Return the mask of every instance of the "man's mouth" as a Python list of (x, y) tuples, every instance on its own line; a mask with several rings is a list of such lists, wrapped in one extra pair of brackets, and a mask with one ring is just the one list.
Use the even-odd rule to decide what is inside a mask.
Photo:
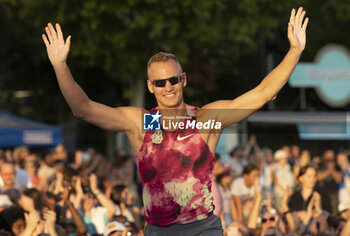
[(168, 98), (171, 97), (175, 96), (175, 94), (170, 94), (166, 95), (163, 95)]

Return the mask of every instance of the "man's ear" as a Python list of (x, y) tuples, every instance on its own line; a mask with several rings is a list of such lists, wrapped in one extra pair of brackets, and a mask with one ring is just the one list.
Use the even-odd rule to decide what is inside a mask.
[(183, 86), (186, 87), (187, 83), (187, 77), (186, 72), (183, 72)]
[(148, 89), (150, 93), (154, 93), (153, 87), (151, 81), (149, 80), (147, 80), (147, 83)]

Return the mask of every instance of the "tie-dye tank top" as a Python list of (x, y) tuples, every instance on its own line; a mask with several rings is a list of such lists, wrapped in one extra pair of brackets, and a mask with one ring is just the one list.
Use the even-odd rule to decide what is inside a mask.
[[(215, 159), (214, 155), (200, 135), (197, 129), (184, 129), (172, 131), (163, 131), (163, 139), (161, 143), (157, 144), (153, 143), (152, 138), (154, 131), (147, 131), (144, 138), (143, 143), (136, 157), (138, 167), (143, 186), (143, 200), (145, 211), (145, 218), (148, 223), (163, 226), (174, 224), (184, 224), (200, 220), (206, 218), (213, 212), (214, 208), (211, 190), (212, 182), (211, 182)], [(187, 105), (187, 109), (191, 109), (195, 113), (198, 108)], [(152, 109), (151, 112), (156, 112), (156, 109)], [(194, 117), (189, 119), (195, 119)]]

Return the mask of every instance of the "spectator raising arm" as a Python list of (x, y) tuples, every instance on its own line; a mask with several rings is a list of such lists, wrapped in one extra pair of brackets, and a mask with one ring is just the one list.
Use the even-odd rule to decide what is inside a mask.
[(253, 206), (250, 214), (248, 220), (248, 228), (252, 229), (256, 229), (257, 225), (257, 219), (259, 215), (260, 206), (262, 201), (262, 197), (259, 189), (258, 180), (256, 180), (254, 184), (255, 197)]
[(112, 200), (107, 198), (99, 189), (97, 185), (97, 178), (95, 174), (91, 174), (89, 178), (90, 182), (90, 188), (92, 192), (103, 207), (106, 208), (107, 212), (107, 216), (108, 220), (111, 220), (114, 215), (116, 211), (115, 205), (114, 204)]
[(70, 201), (70, 192), (68, 188), (69, 187), (66, 187), (63, 195), (64, 204), (68, 210), (71, 214), (73, 220), (77, 228), (76, 236), (81, 236), (85, 235), (88, 231), (88, 229), (82, 217)]

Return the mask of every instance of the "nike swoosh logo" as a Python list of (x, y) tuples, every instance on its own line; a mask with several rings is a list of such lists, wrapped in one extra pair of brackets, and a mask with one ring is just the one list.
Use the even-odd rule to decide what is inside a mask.
[(191, 136), (195, 134), (191, 134), (186, 136), (180, 137), (178, 134), (177, 139), (179, 141), (181, 141), (185, 139), (190, 137)]

